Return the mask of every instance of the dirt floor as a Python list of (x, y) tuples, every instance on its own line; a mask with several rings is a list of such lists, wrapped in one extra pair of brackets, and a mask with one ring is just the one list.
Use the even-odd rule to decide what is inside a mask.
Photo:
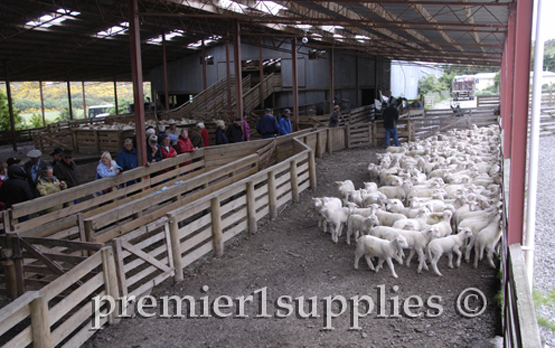
[[(242, 234), (225, 246), (225, 256), (220, 258), (206, 257), (184, 270), (185, 280), (178, 284), (165, 283), (151, 294), (158, 300), (157, 309), (148, 309), (144, 312), (159, 313), (150, 319), (137, 315), (102, 330), (85, 343), (84, 347), (238, 347), (474, 347), (500, 333), (500, 319), (498, 307), (493, 299), (499, 288), (498, 272), (483, 264), (476, 270), (464, 262), (460, 269), (448, 269), (445, 255), (438, 263), (444, 277), (439, 277), (430, 272), (416, 273), (416, 263), (409, 268), (394, 263), (399, 279), (392, 278), (387, 266), (376, 274), (361, 260), (358, 271), (353, 268), (355, 245), (346, 245), (344, 234), (337, 245), (332, 242), (329, 235), (318, 231), (316, 217), (311, 208), (311, 197), (336, 195), (335, 180), (351, 179), (359, 188), (368, 180), (367, 169), (368, 163), (375, 160), (375, 148), (361, 148), (336, 152), (317, 160), (318, 189), (303, 192), (300, 202), (286, 205), (274, 221), (262, 220), (255, 235)], [(457, 309), (457, 298), (466, 288), (477, 288), (486, 296), (487, 306), (482, 314), (473, 318), (464, 317)], [(195, 317), (175, 318), (175, 306), (169, 305), (171, 318), (161, 318), (162, 296), (193, 296), (196, 301)], [(459, 301), (462, 307), (477, 310), (482, 303), (468, 291)], [(366, 303), (374, 304), (371, 313), (354, 323), (356, 296), (360, 305), (357, 312), (363, 313), (368, 310)], [(341, 298), (345, 298), (344, 313), (336, 318), (325, 319), (341, 311)], [(215, 300), (220, 296), (229, 296), (232, 302), (228, 308), (226, 298)], [(211, 310), (203, 309), (203, 303), (207, 303)], [(184, 302), (183, 313), (187, 314), (188, 308)], [(313, 317), (305, 318), (313, 308)]]

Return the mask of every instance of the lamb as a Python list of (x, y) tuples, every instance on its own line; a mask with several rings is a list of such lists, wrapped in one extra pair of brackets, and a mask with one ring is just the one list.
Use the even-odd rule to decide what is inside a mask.
[(442, 215), (443, 215), (443, 220), (440, 222), (433, 225), (437, 230), (439, 235), (439, 237), (445, 237), (452, 234), (451, 218), (453, 214), (451, 210), (445, 210)]
[(480, 231), (484, 229), (493, 222), (498, 223), (500, 219), (501, 215), (496, 211), (486, 215), (488, 216), (479, 217), (463, 220), (459, 226), (459, 228), (469, 228), (473, 231), (473, 235), (469, 243), (466, 248), (465, 253), (465, 261), (469, 263), (471, 251), (475, 244), (478, 235)]
[(347, 231), (347, 244), (351, 245), (350, 244), (350, 236), (353, 235), (356, 241), (358, 238), (360, 233), (364, 234), (364, 235), (368, 234), (369, 230), (375, 226), (379, 226), (379, 219), (374, 215), (367, 217), (360, 215), (354, 214), (356, 215), (352, 215), (348, 218)]
[(404, 215), (408, 218), (413, 218), (417, 216), (420, 209), (420, 207), (415, 209), (413, 208), (404, 207), (403, 203), (398, 199), (390, 199), (389, 201), (388, 199), (387, 210), (388, 210), (393, 213), (403, 214)]
[(336, 209), (332, 209), (328, 207), (323, 207), (325, 208), (320, 209), (320, 213), (326, 218), (327, 223), (331, 225), (331, 234), (332, 234), (331, 238), (333, 242), (338, 243), (338, 237), (341, 236), (343, 225), (348, 222), (349, 215), (349, 208), (344, 207)]
[(502, 235), (502, 223), (501, 219), (495, 219), (485, 228), (481, 230), (476, 238), (475, 245), (475, 250), (474, 269), (478, 268), (478, 259), (482, 261), (484, 250), (485, 249), (487, 253), (487, 257), (489, 264), (492, 268), (496, 268), (495, 264), (493, 260), (493, 256), (496, 246), (500, 239)]
[[(380, 222), (380, 225), (393, 227), (393, 226), (397, 221), (402, 220), (406, 220), (407, 218), (405, 215), (392, 213), (384, 211), (382, 211), (380, 206), (380, 208), (379, 208), (375, 210), (375, 214), (378, 218)], [(376, 208), (375, 204), (373, 207)]]
[[(386, 261), (394, 278), (398, 278), (391, 259), (394, 258), (402, 265), (402, 259), (398, 256), (403, 248), (408, 248), (408, 244), (403, 236), (397, 236), (392, 241), (388, 241), (369, 235), (360, 237), (357, 241), (357, 247), (355, 255), (354, 268), (358, 270), (359, 259), (364, 256), (369, 268), (377, 273), (383, 265), (384, 260)], [(375, 256), (379, 258), (377, 268), (374, 268), (372, 261), (372, 257), (376, 257)]]
[(374, 191), (376, 192), (372, 192), (368, 193), (362, 197), (362, 206), (368, 207), (369, 206), (373, 204), (377, 204), (383, 207), (387, 205), (388, 200), (386, 196), (382, 193), (378, 191)]
[(397, 231), (390, 231), (386, 233), (383, 238), (390, 241), (394, 239), (398, 235), (402, 236), (406, 239), (408, 246), (411, 250), (409, 255), (406, 261), (406, 266), (410, 268), (410, 262), (415, 253), (418, 255), (419, 263), (417, 273), (421, 273), (422, 268), (428, 269), (425, 260), (425, 254), (424, 252), (427, 246), (433, 238), (439, 237), (438, 230), (434, 227), (428, 227), (425, 231), (421, 232), (417, 231), (407, 231), (403, 230)]
[(473, 234), (470, 228), (463, 228), (458, 234), (432, 240), (428, 245), (427, 250), (428, 258), (431, 262), (432, 269), (438, 276), (442, 276), (438, 269), (437, 264), (438, 261), (444, 253), (448, 253), (449, 261), (448, 267), (453, 268), (452, 258), (453, 260), (453, 252), (459, 257), (456, 264), (457, 268), (460, 267), (462, 254), (460, 249), (464, 242)]
[(388, 199), (396, 198), (399, 199), (404, 200), (406, 196), (408, 191), (412, 188), (412, 183), (409, 181), (405, 181), (402, 185), (398, 186), (383, 186), (379, 188), (379, 191), (386, 195)]
[(389, 233), (394, 233), (401, 234), (403, 230), (404, 231), (407, 231), (405, 230), (391, 227), (387, 226), (383, 226), (379, 225), (381, 226), (376, 226), (370, 229), (367, 235), (371, 235), (380, 238), (384, 239), (384, 236)]
[(320, 210), (324, 207), (328, 207), (333, 210), (337, 209), (342, 207), (342, 203), (340, 199), (333, 197), (323, 197), (319, 198), (312, 198), (315, 211), (319, 216), (318, 227), (322, 229), (325, 234), (327, 231), (327, 222), (325, 218), (320, 214)]
[(424, 208), (420, 208), (416, 217), (404, 220), (400, 219), (393, 224), (392, 227), (401, 228), (402, 230), (407, 223), (409, 221), (413, 222), (418, 230), (423, 230), (427, 225), (427, 219), (430, 214), (431, 214), (430, 210), (426, 207), (422, 207)]
[(355, 190), (355, 186), (351, 180), (346, 180), (344, 181), (336, 181), (335, 183), (337, 184), (340, 195), (343, 200), (344, 203), (346, 204), (348, 200), (348, 193)]

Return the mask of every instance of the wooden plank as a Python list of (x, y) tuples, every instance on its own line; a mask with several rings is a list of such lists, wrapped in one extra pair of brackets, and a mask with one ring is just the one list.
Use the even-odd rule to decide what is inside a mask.
[(212, 226), (210, 225), (205, 228), (197, 233), (192, 237), (184, 241), (180, 244), (180, 248), (181, 254), (183, 254), (199, 245), (205, 241), (210, 239), (212, 236)]
[(0, 310), (0, 336), (4, 335), (6, 332), (26, 318), (30, 315), (30, 308), (29, 304), (34, 300), (39, 297), (39, 292), (34, 291), (27, 292), (8, 304)]
[(200, 247), (184, 256), (181, 261), (181, 262), (184, 268), (185, 267), (194, 262), (211, 251), (213, 250), (213, 245), (212, 241), (209, 242), (204, 244)]
[[(135, 285), (148, 276), (154, 273), (159, 272), (161, 271), (160, 268), (153, 266), (148, 266), (148, 267), (142, 270), (138, 273), (134, 275), (127, 279), (128, 286), (129, 288)], [(169, 268), (165, 271), (162, 271), (162, 274), (166, 274), (166, 278), (172, 276), (173, 274), (173, 269)], [(169, 260), (167, 256), (159, 260), (162, 262), (169, 262)]]
[(31, 326), (29, 324), (29, 326), (25, 328), (20, 332), (13, 338), (8, 342), (5, 343), (2, 347), (10, 348), (13, 347), (27, 347), (31, 342), (32, 344), (33, 339)]
[(71, 250), (81, 250), (81, 249), (97, 251), (103, 247), (103, 244), (97, 243), (91, 243), (76, 241), (54, 239), (40, 238), (26, 237), (21, 238), (26, 242), (30, 244), (38, 244), (50, 247), (61, 246), (67, 248)]
[(243, 208), (235, 212), (222, 220), (222, 230), (224, 230), (233, 225), (247, 218), (247, 211), (246, 207)]
[(200, 229), (211, 224), (211, 215), (212, 214), (208, 213), (207, 214), (193, 221), (179, 229), (179, 232), (180, 240), (194, 233)]
[[(83, 345), (90, 337), (96, 333), (96, 330), (93, 329), (93, 320), (90, 320), (85, 327), (84, 327), (68, 341), (63, 345), (66, 347), (79, 347)], [(100, 327), (102, 327), (107, 323), (108, 319), (106, 318), (100, 318), (99, 321)]]
[(224, 232), (223, 237), (224, 242), (226, 242), (238, 234), (242, 232), (247, 230), (248, 226), (248, 222), (247, 221), (243, 221)]
[(221, 215), (224, 216), (231, 211), (235, 210), (240, 207), (245, 206), (246, 206), (247, 202), (246, 196), (241, 196), (226, 204), (221, 206), (220, 211)]
[[(144, 264), (146, 261), (138, 257), (132, 261), (125, 264), (124, 262), (124, 265), (123, 270), (125, 274)], [(167, 252), (167, 248), (166, 244), (162, 244), (153, 250), (149, 250), (148, 254), (155, 258), (157, 258), (161, 255)], [(133, 254), (128, 254), (131, 255)]]
[(150, 255), (137, 248), (125, 241), (122, 241), (121, 246), (125, 249), (134, 254), (148, 263), (151, 264), (156, 267), (165, 272), (167, 271), (171, 271), (171, 268), (169, 267), (165, 264), (159, 261)]
[(54, 282), (39, 290), (40, 295), (43, 295), (47, 297), (48, 301), (56, 296), (73, 284), (80, 280), (84, 276), (95, 268), (101, 265), (102, 260), (101, 259), (100, 252), (97, 252), (85, 260), (81, 263), (75, 266), (71, 271), (66, 273), (62, 275)]

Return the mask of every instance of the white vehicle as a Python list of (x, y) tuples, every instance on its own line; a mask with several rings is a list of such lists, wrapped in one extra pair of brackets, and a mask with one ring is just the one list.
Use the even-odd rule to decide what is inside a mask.
[(115, 106), (112, 104), (106, 104), (102, 105), (97, 105), (89, 106), (87, 116), (88, 114), (88, 118), (101, 117), (109, 116), (108, 109), (112, 108)]

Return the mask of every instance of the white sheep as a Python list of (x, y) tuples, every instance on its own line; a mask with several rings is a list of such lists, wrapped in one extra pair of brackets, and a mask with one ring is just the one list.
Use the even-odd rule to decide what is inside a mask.
[(393, 213), (401, 214), (407, 217), (408, 218), (413, 218), (417, 216), (421, 207), (424, 207), (422, 206), (417, 208), (413, 208), (405, 207), (402, 202), (398, 199), (389, 199), (388, 202), (387, 206), (387, 210)]
[(340, 196), (343, 200), (344, 204), (346, 204), (348, 200), (348, 193), (355, 190), (355, 186), (351, 180), (347, 180), (343, 181), (335, 181), (336, 186), (337, 185), (340, 195)]
[(392, 231), (387, 232), (382, 239), (392, 240), (399, 235), (404, 237), (407, 243), (409, 249), (411, 249), (408, 257), (406, 261), (406, 266), (410, 268), (410, 262), (415, 253), (418, 255), (419, 263), (417, 271), (419, 274), (424, 267), (428, 271), (428, 268), (425, 261), (425, 254), (424, 252), (427, 246), (433, 238), (439, 237), (438, 230), (434, 227), (428, 227), (425, 231), (421, 232), (417, 231), (408, 231), (404, 230)]
[(325, 217), (320, 214), (320, 210), (324, 207), (328, 207), (331, 209), (337, 209), (342, 207), (342, 203), (340, 199), (333, 197), (322, 197), (318, 198), (312, 198), (313, 202), (313, 206), (315, 211), (319, 216), (318, 227), (322, 229), (326, 234), (328, 225)]
[(343, 226), (348, 222), (349, 212), (349, 208), (344, 207), (337, 209), (332, 209), (325, 207), (320, 210), (320, 214), (324, 216), (328, 224), (330, 224), (331, 230), (331, 234), (332, 234), (331, 238), (333, 242), (337, 243), (340, 235), (341, 237)]
[(368, 207), (369, 206), (373, 204), (377, 204), (383, 207), (387, 206), (388, 199), (382, 192), (376, 191), (374, 192), (370, 192), (366, 194), (362, 197), (362, 206)]
[(350, 244), (350, 236), (353, 235), (356, 242), (360, 234), (364, 234), (364, 235), (368, 234), (370, 229), (374, 227), (379, 225), (379, 221), (376, 215), (372, 215), (368, 217), (356, 214), (354, 215), (350, 215), (348, 219), (346, 237), (347, 235), (347, 244), (351, 245)]
[(455, 253), (458, 257), (456, 265), (458, 269), (460, 266), (462, 254), (460, 249), (464, 242), (472, 235), (472, 231), (468, 228), (466, 228), (461, 230), (458, 234), (432, 240), (428, 245), (427, 250), (428, 258), (431, 262), (431, 267), (438, 276), (442, 276), (438, 269), (437, 264), (438, 261), (444, 253), (448, 253), (449, 262), (448, 267), (453, 269), (453, 253)]
[[(364, 256), (369, 268), (377, 273), (382, 268), (384, 260), (386, 261), (394, 278), (398, 278), (391, 259), (394, 258), (402, 265), (402, 259), (398, 256), (402, 249), (408, 247), (408, 244), (403, 236), (398, 236), (390, 242), (370, 235), (361, 236), (357, 241), (357, 247), (355, 255), (354, 268), (358, 270), (359, 259)], [(377, 268), (374, 268), (372, 261), (373, 256), (379, 258)]]
[(379, 191), (386, 195), (388, 199), (392, 199), (394, 198), (402, 200), (405, 200), (407, 193), (412, 187), (412, 183), (410, 181), (406, 181), (399, 186), (383, 186), (379, 188)]
[(452, 219), (453, 212), (449, 210), (445, 210), (442, 215), (443, 219), (442, 221), (432, 225), (437, 229), (439, 236), (440, 237), (445, 237), (452, 234), (451, 217)]
[(502, 234), (502, 222), (499, 218), (490, 223), (487, 227), (481, 230), (476, 238), (475, 245), (475, 256), (473, 268), (474, 266), (475, 270), (478, 266), (478, 261), (483, 259), (484, 248), (487, 253), (487, 257), (489, 264), (492, 268), (496, 268), (495, 264), (493, 260), (493, 256), (496, 246), (501, 238)]
[[(379, 208), (375, 210), (375, 214), (378, 218), (380, 222), (380, 225), (393, 227), (393, 226), (397, 221), (402, 220), (406, 220), (407, 218), (405, 215), (401, 214), (392, 213), (384, 211), (383, 211), (380, 206)], [(374, 209), (377, 206), (373, 205)]]
[(395, 222), (392, 226), (393, 227), (400, 228), (402, 229), (409, 221), (413, 222), (417, 229), (419, 230), (423, 230), (427, 225), (427, 219), (430, 214), (431, 214), (430, 210), (426, 207), (424, 207), (419, 209), (417, 216), (415, 218), (411, 218), (404, 220), (400, 219)]
[(493, 222), (498, 225), (501, 215), (497, 212), (499, 211), (495, 211), (490, 213), (486, 216), (472, 218), (463, 220), (459, 226), (459, 229), (463, 228), (467, 228), (472, 229), (473, 235), (468, 244), (465, 251), (465, 261), (469, 263), (470, 257), (470, 253), (476, 242), (477, 237), (479, 233)]

